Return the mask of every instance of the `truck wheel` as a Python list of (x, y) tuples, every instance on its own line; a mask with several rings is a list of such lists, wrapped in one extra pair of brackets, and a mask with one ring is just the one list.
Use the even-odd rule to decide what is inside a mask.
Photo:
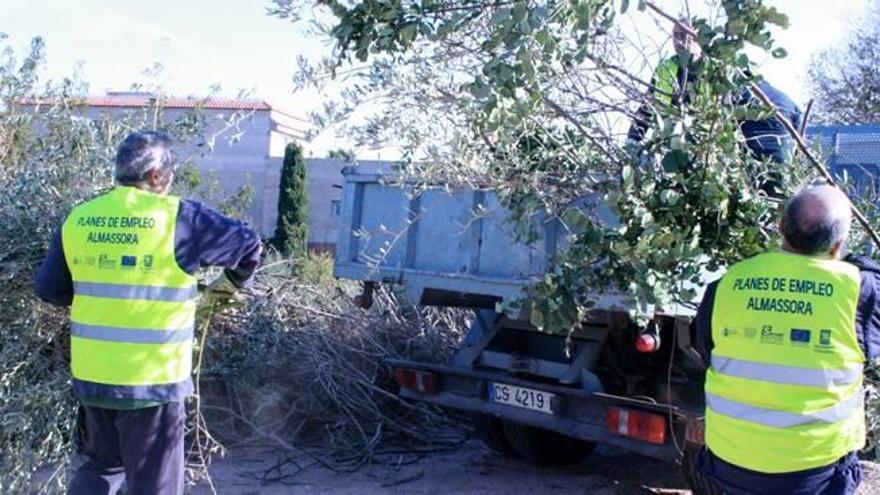
[(686, 449), (682, 462), (682, 467), (686, 481), (693, 495), (722, 495), (723, 491), (718, 488), (710, 479), (704, 476), (701, 472), (696, 469), (696, 460), (699, 450), (694, 450)]
[(516, 453), (508, 442), (503, 431), (502, 420), (486, 414), (478, 413), (471, 413), (471, 422), (475, 435), (488, 447), (493, 451), (505, 457), (517, 457)]
[(554, 464), (561, 465), (578, 463), (595, 449), (595, 443), (566, 436), (556, 432), (509, 421), (503, 421), (502, 425), (505, 438), (515, 453), (535, 464)]

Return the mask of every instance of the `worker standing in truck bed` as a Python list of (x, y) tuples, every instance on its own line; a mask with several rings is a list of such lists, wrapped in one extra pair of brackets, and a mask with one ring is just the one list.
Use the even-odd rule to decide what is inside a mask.
[[(698, 69), (703, 60), (703, 51), (691, 33), (695, 29), (688, 19), (680, 19), (673, 28), (672, 37), (675, 54), (662, 60), (656, 68), (651, 80), (651, 87), (645, 103), (640, 106), (627, 134), (627, 148), (634, 151), (644, 139), (656, 110), (660, 109), (666, 112), (674, 112), (690, 101), (690, 96), (699, 84)], [(778, 164), (788, 163), (792, 158), (793, 142), (791, 137), (778, 119), (774, 116), (758, 120), (744, 120), (738, 123), (747, 149), (757, 160), (768, 160)], [(800, 126), (802, 113), (798, 105), (783, 92), (764, 79), (755, 83), (769, 99), (778, 115), (787, 118), (796, 128)], [(782, 191), (782, 178), (778, 172), (772, 171), (766, 173), (755, 173), (759, 188), (769, 196), (780, 198)], [(760, 109), (763, 105), (749, 89), (745, 89), (733, 104), (744, 107), (749, 105)], [(747, 70), (746, 75), (752, 77)]]

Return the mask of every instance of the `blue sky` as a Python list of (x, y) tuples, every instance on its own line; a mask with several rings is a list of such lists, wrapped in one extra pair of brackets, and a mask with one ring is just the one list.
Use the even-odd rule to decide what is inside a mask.
[[(13, 44), (23, 48), (33, 35), (42, 35), (46, 39), (48, 55), (47, 76), (57, 78), (70, 74), (78, 62), (83, 64), (83, 72), (93, 94), (102, 94), (108, 90), (125, 90), (135, 81), (143, 79), (143, 71), (157, 62), (165, 66), (161, 81), (168, 92), (180, 95), (205, 95), (212, 84), (219, 84), (226, 95), (234, 95), (240, 90), (252, 90), (254, 95), (294, 110), (308, 111), (320, 101), (312, 95), (293, 95), (291, 77), (297, 54), (313, 56), (328, 52), (330, 47), (305, 35), (291, 23), (265, 15), (269, 0), (153, 0), (148, 2), (128, 0), (0, 0), (0, 30), (11, 36)], [(789, 51), (789, 57), (781, 61), (767, 57), (760, 72), (802, 104), (807, 97), (804, 74), (809, 58), (818, 50), (841, 40), (851, 23), (862, 17), (871, 0), (770, 0), (772, 4), (791, 16), (791, 29), (778, 33), (778, 39)], [(658, 1), (671, 12), (681, 12), (686, 4), (684, 0)], [(628, 14), (633, 16), (632, 25), (644, 26), (637, 16), (646, 14)], [(706, 2), (692, 0), (692, 7)]]

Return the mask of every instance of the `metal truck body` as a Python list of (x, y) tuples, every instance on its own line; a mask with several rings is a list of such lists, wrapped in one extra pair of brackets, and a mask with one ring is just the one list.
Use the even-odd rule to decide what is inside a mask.
[[(475, 319), (459, 348), (446, 364), (405, 361), (392, 362), (403, 396), (474, 413), (477, 431), (493, 449), (540, 462), (553, 455), (567, 439), (577, 439), (562, 451), (590, 451), (576, 446), (610, 444), (653, 457), (670, 460), (679, 459), (685, 446), (701, 443), (701, 360), (690, 344), (689, 321), (694, 311), (675, 307), (676, 314), (648, 314), (650, 329), (662, 342), (656, 353), (637, 353), (633, 342), (647, 329), (638, 327), (623, 308), (622, 299), (611, 291), (597, 291), (597, 307), (570, 338), (538, 332), (529, 322), (526, 314), (507, 315), (496, 313), (497, 304), (526, 297), (525, 289), (552, 269), (555, 254), (565, 245), (568, 234), (556, 219), (536, 216), (527, 230), (529, 242), (516, 235), (511, 215), (491, 190), (449, 190), (443, 187), (418, 187), (389, 183), (379, 176), (345, 172), (335, 270), (335, 276), (370, 283), (390, 283), (403, 285), (414, 303), (475, 308)], [(599, 203), (583, 202), (601, 221), (614, 222), (613, 215)]]

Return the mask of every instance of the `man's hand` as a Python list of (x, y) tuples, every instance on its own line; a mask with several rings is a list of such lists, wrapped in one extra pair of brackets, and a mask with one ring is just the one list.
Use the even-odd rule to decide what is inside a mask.
[(207, 286), (203, 294), (204, 306), (215, 311), (222, 311), (234, 305), (237, 301), (236, 295), (240, 289), (223, 273), (219, 276)]

